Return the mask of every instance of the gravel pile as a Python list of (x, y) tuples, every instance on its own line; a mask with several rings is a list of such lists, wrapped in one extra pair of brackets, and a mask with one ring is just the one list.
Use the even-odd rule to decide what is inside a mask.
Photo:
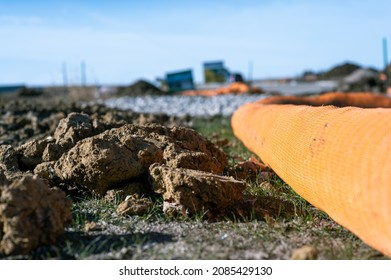
[(221, 96), (206, 97), (202, 96), (159, 96), (125, 97), (107, 99), (98, 102), (112, 108), (126, 110), (130, 110), (134, 112), (145, 113), (161, 114), (161, 113), (174, 116), (212, 117), (215, 116), (230, 116), (237, 108), (243, 104), (256, 101), (265, 97), (265, 95), (223, 95)]

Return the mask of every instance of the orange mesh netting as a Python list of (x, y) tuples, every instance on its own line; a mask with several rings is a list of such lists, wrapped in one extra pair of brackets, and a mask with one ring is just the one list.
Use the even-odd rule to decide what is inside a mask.
[(351, 93), (331, 92), (323, 95), (312, 97), (282, 96), (276, 96), (267, 98), (260, 101), (263, 104), (285, 104), (306, 105), (319, 106), (328, 105), (332, 105), (340, 107), (348, 106), (352, 106), (366, 108), (375, 108), (380, 107), (387, 108), (391, 108), (391, 99), (383, 95), (368, 93)]
[(235, 94), (244, 94), (249, 93), (258, 94), (263, 93), (263, 90), (259, 88), (255, 87), (251, 87), (245, 83), (241, 82), (234, 82), (226, 86), (220, 87), (216, 89), (206, 89), (188, 90), (181, 92), (181, 95), (190, 96), (214, 96), (218, 95)]
[[(300, 99), (308, 104), (333, 104), (332, 97), (336, 96), (341, 100), (340, 105), (359, 104), (364, 107), (376, 107), (380, 104), (391, 108), (391, 101), (388, 97), (361, 93), (356, 95), (350, 94), (333, 93), (316, 98), (272, 97), (241, 106), (232, 116), (232, 126), (234, 133), (250, 150), (254, 152), (300, 195), (312, 204), (326, 212), (331, 218), (351, 231), (369, 245), (391, 257), (391, 110), (383, 108), (364, 109), (356, 107), (339, 108), (332, 106), (315, 107), (304, 105), (277, 105), (271, 103), (284, 103), (289, 98), (293, 104), (300, 104)], [(370, 105), (370, 99), (380, 103)], [(350, 103), (343, 103), (348, 99)]]

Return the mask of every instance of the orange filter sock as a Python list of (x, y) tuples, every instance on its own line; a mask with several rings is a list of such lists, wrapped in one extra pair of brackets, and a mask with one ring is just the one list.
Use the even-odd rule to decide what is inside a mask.
[(259, 102), (241, 106), (232, 116), (232, 126), (234, 133), (249, 149), (255, 153), (300, 195), (310, 203), (326, 212), (335, 221), (350, 230), (366, 243), (391, 258), (391, 110), (382, 108), (364, 109), (353, 107), (336, 108), (332, 106), (314, 107), (299, 105), (264, 105)]

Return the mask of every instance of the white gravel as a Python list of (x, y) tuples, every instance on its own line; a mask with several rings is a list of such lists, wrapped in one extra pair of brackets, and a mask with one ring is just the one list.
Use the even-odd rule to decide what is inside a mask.
[(170, 115), (181, 116), (208, 117), (217, 116), (230, 116), (241, 105), (249, 102), (253, 102), (266, 97), (265, 95), (224, 95), (220, 96), (207, 97), (199, 96), (160, 96), (130, 97), (112, 98), (98, 102), (104, 104), (109, 107), (143, 113), (161, 113)]

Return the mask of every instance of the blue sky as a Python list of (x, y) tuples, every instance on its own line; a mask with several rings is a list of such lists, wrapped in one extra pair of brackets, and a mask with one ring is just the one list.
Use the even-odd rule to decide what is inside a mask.
[(175, 70), (192, 69), (196, 82), (202, 82), (202, 63), (208, 61), (223, 60), (229, 70), (241, 72), (246, 77), (249, 72), (249, 64), (252, 63), (252, 78), (281, 77), (299, 75), (305, 70), (326, 70), (335, 65), (348, 61), (370, 67), (383, 68), (382, 39), (387, 38), (391, 47), (391, 1), (387, 0), (343, 0), (314, 1), (304, 0), (238, 0), (210, 1), (205, 0), (191, 1), (134, 0), (100, 1), (46, 1), (0, 0), (0, 84), (59, 85), (63, 84), (63, 68), (66, 64), (68, 83), (77, 84), (81, 81), (80, 61), (85, 61), (87, 83), (112, 84), (129, 84), (141, 78), (151, 81)]

